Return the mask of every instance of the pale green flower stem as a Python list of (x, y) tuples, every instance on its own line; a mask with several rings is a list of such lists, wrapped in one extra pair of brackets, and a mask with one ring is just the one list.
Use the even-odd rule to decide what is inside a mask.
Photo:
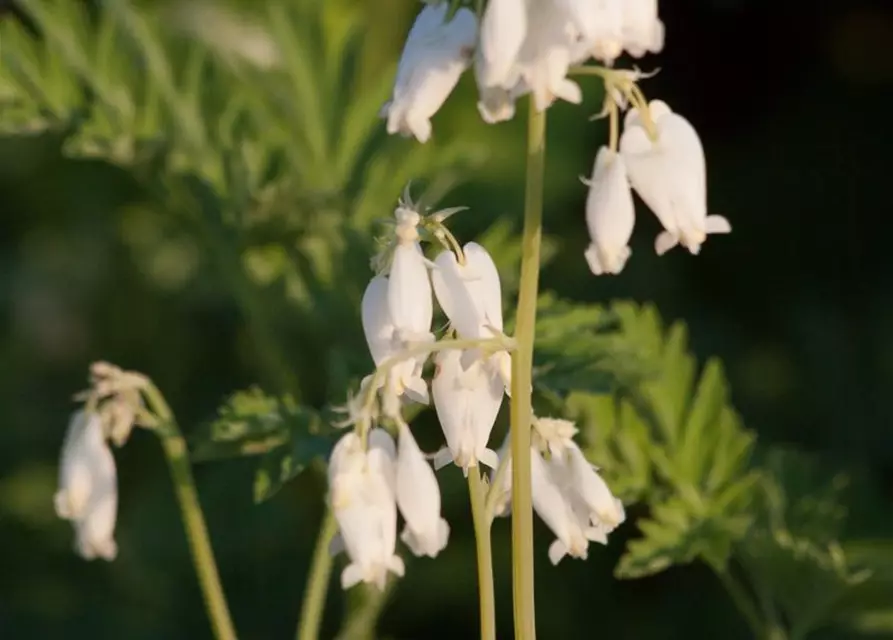
[(332, 558), (329, 552), (329, 546), (338, 529), (336, 519), (328, 507), (318, 535), (301, 609), (296, 636), (297, 640), (317, 640), (323, 612), (332, 566)]
[(490, 527), (491, 519), (487, 513), (486, 502), (486, 491), (478, 468), (469, 469), (468, 478), (468, 485), (471, 504), (476, 545), (480, 614), (481, 640), (496, 640), (495, 601)]
[(147, 382), (142, 389), (149, 408), (159, 421), (155, 430), (160, 440), (169, 468), (184, 525), (193, 562), (215, 638), (219, 640), (235, 640), (237, 636), (233, 625), (215, 561), (189, 460), (187, 447), (171, 410), (161, 393), (151, 382)]
[(534, 610), (533, 531), (531, 487), (531, 416), (532, 371), (542, 228), (542, 213), (545, 152), (546, 113), (537, 111), (531, 97), (529, 109), (526, 183), (520, 286), (515, 331), (516, 349), (512, 355), (511, 441), (512, 471), (512, 526), (513, 600), (515, 639), (532, 640), (536, 637)]

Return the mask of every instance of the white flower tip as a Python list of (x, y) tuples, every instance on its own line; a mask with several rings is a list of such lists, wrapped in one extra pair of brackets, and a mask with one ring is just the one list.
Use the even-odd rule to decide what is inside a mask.
[(706, 217), (705, 224), (705, 230), (707, 234), (724, 234), (731, 233), (732, 230), (730, 222), (724, 217), (719, 215), (710, 215)]
[(430, 403), (429, 393), (427, 384), (421, 376), (415, 376), (404, 381), (404, 393), (407, 398), (414, 402), (425, 405)]
[(343, 590), (349, 589), (363, 581), (364, 577), (364, 570), (357, 564), (351, 563), (342, 571), (341, 578), (341, 586)]
[(435, 530), (423, 532), (416, 532), (407, 525), (401, 535), (401, 539), (416, 557), (426, 556), (434, 559), (446, 546), (449, 538), (450, 528), (445, 519), (441, 518), (438, 522)]
[(568, 554), (568, 549), (561, 540), (556, 539), (550, 546), (548, 552), (548, 556), (552, 565), (556, 565)]
[(97, 540), (79, 537), (75, 544), (75, 550), (80, 556), (86, 560), (103, 559), (107, 561), (112, 561), (117, 557), (118, 549), (116, 542), (110, 538)]
[(606, 530), (602, 527), (597, 526), (588, 528), (585, 532), (586, 538), (591, 541), (606, 545), (608, 540)]
[(392, 573), (399, 577), (403, 577), (405, 574), (405, 565), (403, 560), (399, 555), (394, 554), (390, 558), (387, 565), (387, 569)]
[(66, 490), (59, 490), (54, 496), (54, 506), (57, 517), (67, 520), (73, 519), (76, 515), (72, 506), (68, 491)]
[(499, 457), (496, 451), (486, 447), (480, 454), (478, 459), (480, 463), (494, 469), (498, 468), (499, 464)]
[(454, 461), (452, 453), (449, 448), (443, 447), (434, 454), (433, 461), (435, 470), (439, 470), (448, 465)]
[(631, 254), (631, 249), (627, 246), (613, 252), (600, 251), (597, 245), (593, 243), (589, 245), (584, 254), (586, 260), (592, 273), (596, 276), (606, 274), (616, 275), (621, 273)]
[(679, 244), (679, 239), (675, 234), (668, 231), (662, 231), (657, 237), (655, 241), (655, 251), (658, 256), (662, 256), (663, 255), (678, 244)]

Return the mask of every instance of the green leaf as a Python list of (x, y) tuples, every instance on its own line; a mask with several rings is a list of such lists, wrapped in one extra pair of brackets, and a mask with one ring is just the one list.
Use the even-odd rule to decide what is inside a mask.
[(328, 458), (337, 435), (315, 410), (299, 406), (289, 397), (278, 398), (267, 395), (257, 387), (234, 393), (219, 410), (218, 418), (203, 428), (191, 441), (194, 461), (206, 461), (239, 456), (262, 455), (255, 475), (254, 496), (256, 503), (270, 498), (287, 482), (302, 472), (314, 458)]
[(272, 497), (290, 480), (302, 472), (310, 462), (317, 458), (326, 459), (331, 451), (334, 443), (333, 438), (319, 435), (310, 431), (319, 419), (317, 415), (308, 413), (303, 416), (306, 421), (305, 425), (292, 427), (288, 442), (264, 454), (255, 475), (254, 486), (254, 500), (259, 503)]

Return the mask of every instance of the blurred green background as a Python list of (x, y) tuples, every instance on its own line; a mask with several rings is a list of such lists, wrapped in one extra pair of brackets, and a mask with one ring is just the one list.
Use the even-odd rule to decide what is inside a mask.
[[(722, 357), (730, 376), (735, 405), (763, 443), (783, 443), (817, 454), (854, 477), (849, 532), (869, 536), (893, 532), (893, 264), (887, 247), (893, 227), (889, 190), (893, 136), (888, 109), (893, 108), (893, 7), (879, 1), (678, 0), (660, 2), (668, 36), (665, 53), (642, 64), (663, 70), (642, 85), (647, 95), (664, 99), (697, 126), (707, 152), (710, 210), (732, 220), (734, 234), (711, 239), (697, 259), (677, 249), (659, 260), (650, 249), (659, 224), (641, 208), (630, 261), (620, 278), (593, 278), (581, 256), (588, 240), (583, 219), (585, 191), (577, 176), (587, 174), (607, 127), (585, 120), (600, 104), (595, 82), (584, 109), (561, 104), (550, 110), (545, 225), (557, 251), (542, 275), (543, 287), (583, 302), (625, 298), (655, 302), (665, 318), (686, 320), (696, 353)], [(211, 419), (226, 395), (255, 383), (276, 386), (253, 320), (235, 303), (225, 269), (193, 225), (155, 205), (132, 174), (102, 161), (63, 158), (57, 133), (0, 139), (0, 410), (0, 638), (210, 638), (163, 457), (153, 436), (139, 431), (116, 455), (120, 475), (119, 558), (112, 563), (84, 562), (71, 551), (72, 530), (53, 513), (57, 457), (75, 392), (85, 387), (87, 364), (99, 358), (149, 374), (165, 392), (186, 430)], [(307, 473), (260, 506), (251, 501), (255, 460), (240, 459), (196, 466), (199, 489), (236, 625), (244, 639), (291, 638), (322, 507), (322, 483)], [(639, 581), (618, 581), (610, 574), (634, 525), (623, 526), (606, 549), (593, 549), (588, 561), (549, 566), (545, 550), (551, 537), (537, 524), (537, 619), (541, 638), (748, 638), (747, 628), (710, 571), (696, 564)], [(478, 630), (472, 530), (460, 475), (444, 473), (445, 508), (455, 534), (446, 553), (435, 561), (414, 561), (387, 605), (378, 631), (390, 638), (474, 637)], [(435, 121), (434, 151), (454, 140), (473, 142), (476, 168), (443, 198), (444, 206), (469, 205), (472, 210), (457, 217), (456, 234), (467, 241), (501, 218), (519, 228), (523, 189), (524, 119), (489, 128), (476, 116), (473, 81), (467, 76)], [(341, 312), (327, 320), (327, 343), (313, 344), (304, 329), (269, 307), (278, 361), (294, 369), (315, 404), (342, 397), (345, 390), (307, 381), (336, 379), (328, 346), (338, 342), (358, 368), (369, 367), (358, 318)], [(357, 83), (375, 83), (392, 70), (417, 5), (409, 0), (360, 1), (366, 27)], [(511, 626), (508, 523), (496, 523), (494, 541), (500, 638)], [(344, 602), (332, 587), (324, 636), (333, 637)]]

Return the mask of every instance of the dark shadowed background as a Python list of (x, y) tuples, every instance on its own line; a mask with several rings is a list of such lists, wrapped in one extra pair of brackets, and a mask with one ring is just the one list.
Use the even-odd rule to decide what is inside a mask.
[[(736, 406), (763, 442), (781, 442), (818, 454), (856, 478), (851, 527), (863, 534), (890, 533), (893, 521), (893, 260), (888, 250), (893, 227), (893, 161), (893, 7), (886, 1), (663, 0), (660, 8), (668, 32), (665, 54), (639, 63), (662, 72), (642, 85), (648, 97), (660, 97), (696, 124), (707, 152), (710, 211), (729, 217), (735, 232), (709, 240), (698, 258), (678, 249), (659, 259), (651, 248), (658, 222), (641, 207), (631, 262), (618, 278), (593, 278), (581, 256), (588, 240), (582, 215), (586, 193), (577, 177), (587, 173), (607, 127), (587, 122), (576, 107), (560, 104), (550, 111), (545, 231), (560, 240), (559, 252), (542, 274), (543, 287), (588, 302), (622, 298), (655, 302), (665, 318), (686, 320), (698, 355), (720, 355), (729, 371)], [(0, 638), (210, 638), (163, 457), (153, 436), (140, 432), (117, 455), (120, 476), (119, 557), (114, 563), (84, 562), (71, 551), (72, 529), (53, 513), (57, 457), (75, 392), (85, 387), (87, 364), (99, 358), (147, 373), (162, 387), (186, 429), (210, 418), (228, 393), (265, 380), (248, 327), (200, 239), (148, 205), (138, 186), (123, 170), (99, 162), (64, 160), (56, 137), (48, 136), (0, 139)], [(252, 504), (252, 459), (197, 466), (199, 488), (234, 617), (244, 639), (291, 638), (322, 506), (320, 481), (308, 473), (261, 506)], [(617, 581), (610, 573), (633, 526), (623, 527), (606, 550), (594, 549), (588, 561), (549, 566), (545, 551), (550, 536), (537, 524), (537, 620), (542, 638), (748, 638), (746, 627), (711, 573), (697, 564), (638, 581)], [(416, 561), (387, 606), (380, 625), (381, 636), (397, 638), (474, 637), (478, 630), (472, 532), (459, 472), (445, 480), (447, 518), (455, 523), (452, 544), (438, 561)], [(486, 169), (445, 197), (445, 206), (469, 204), (474, 212), (458, 217), (457, 236), (468, 239), (502, 215), (519, 222), (523, 191), (523, 118), (491, 130), (477, 120), (472, 79), (466, 78), (435, 121), (435, 144), (450, 136), (484, 136), (491, 156)], [(368, 1), (373, 49), (382, 61), (395, 59), (416, 8), (411, 0)], [(511, 628), (508, 523), (498, 521), (494, 540), (500, 629)], [(310, 358), (297, 338), (285, 360), (325, 378), (325, 359)], [(342, 602), (332, 596), (325, 630), (331, 638)], [(360, 318), (336, 327), (356, 345)], [(592, 92), (588, 113), (598, 111), (597, 92)]]

